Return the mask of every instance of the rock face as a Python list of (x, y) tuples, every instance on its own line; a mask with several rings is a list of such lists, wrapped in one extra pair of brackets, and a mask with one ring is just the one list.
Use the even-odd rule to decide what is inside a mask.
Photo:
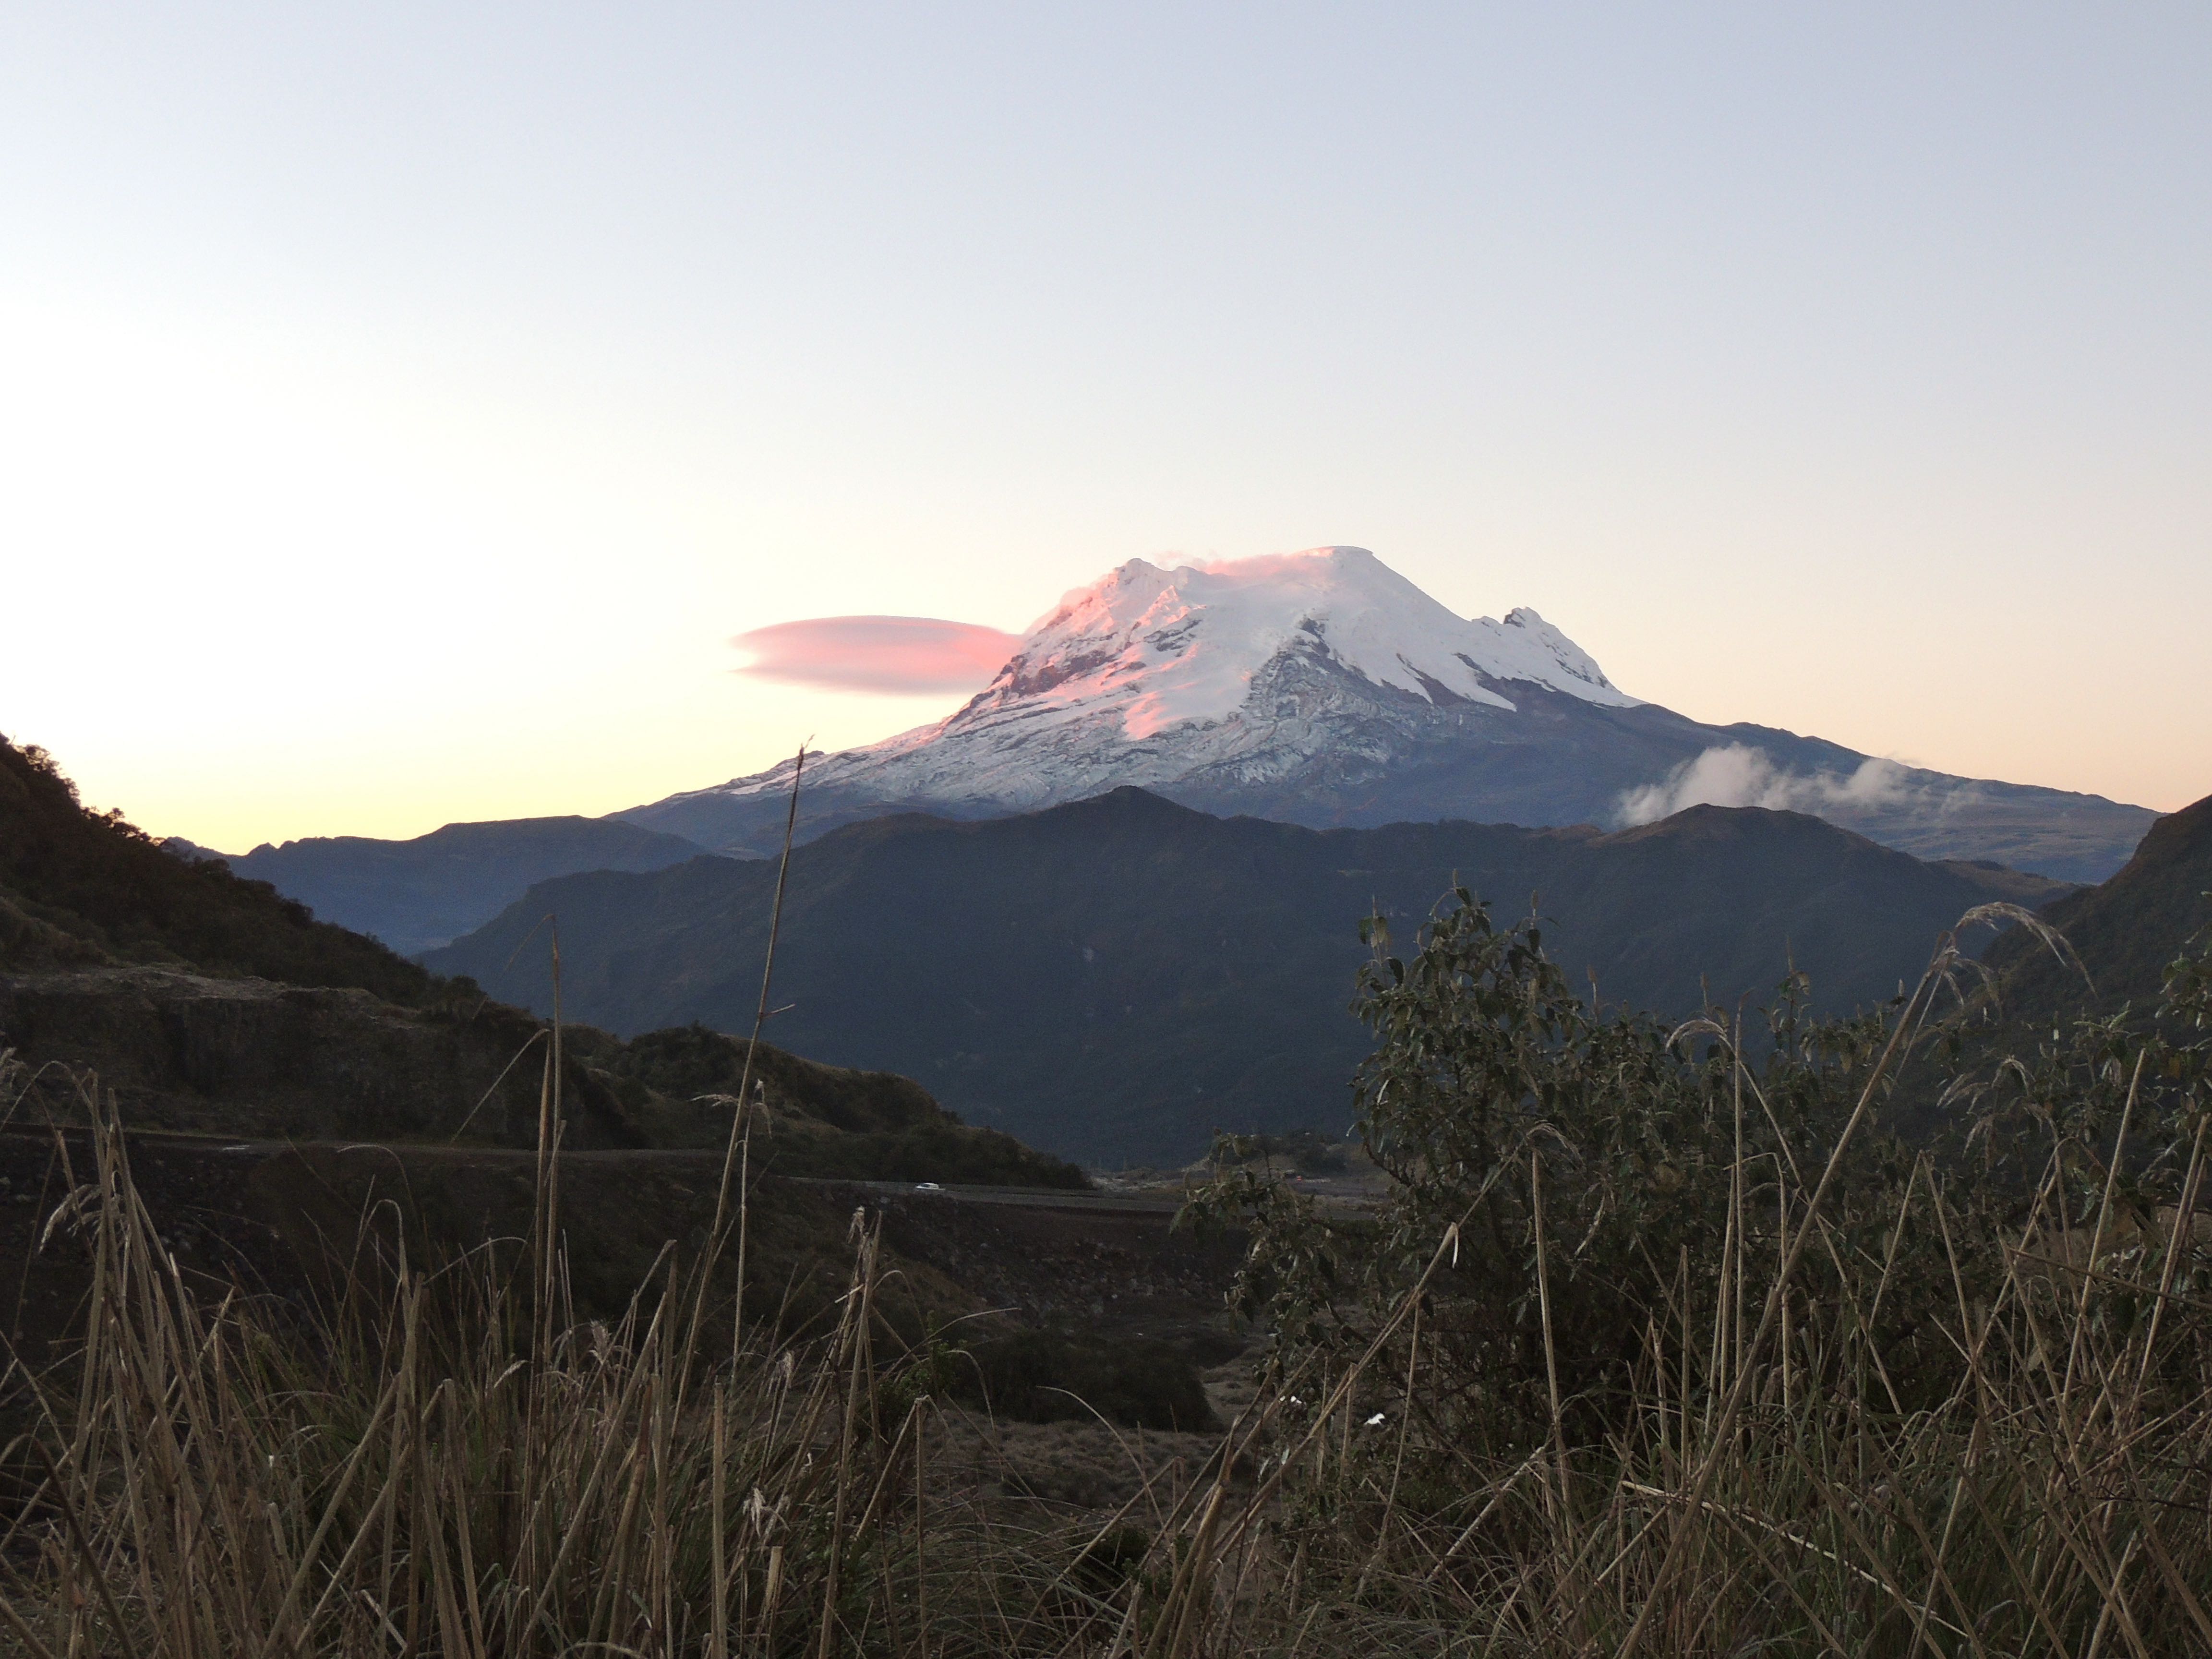
[[(1894, 764), (1816, 738), (1754, 726), (1708, 726), (1625, 694), (1560, 630), (1527, 609), (1498, 620), (1460, 618), (1360, 548), (1337, 548), (1170, 571), (1135, 559), (1070, 595), (1032, 628), (988, 688), (946, 720), (871, 746), (810, 761), (800, 817), (808, 835), (902, 809), (971, 819), (1038, 809), (1133, 784), (1198, 809), (1330, 828), (1451, 818), (1538, 826), (1632, 827), (1699, 804), (1802, 811), (1926, 859), (1990, 860), (2069, 881), (2098, 881), (2124, 863), (2154, 817), (2148, 811), (2083, 794), (1954, 776)], [(740, 856), (767, 854), (781, 830), (791, 765), (621, 813), (626, 820)]]

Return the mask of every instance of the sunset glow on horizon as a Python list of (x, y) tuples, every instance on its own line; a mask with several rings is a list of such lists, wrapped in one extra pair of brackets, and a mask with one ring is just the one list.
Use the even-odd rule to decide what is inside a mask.
[(40, 2), (0, 21), (0, 734), (49, 748), (93, 805), (224, 851), (309, 835), (416, 836), (448, 821), (616, 811), (767, 767), (797, 747), (866, 744), (951, 713), (1056, 598), (1138, 556), (1164, 567), (1356, 543), (1462, 617), (1537, 609), (1629, 693), (1704, 721), (1775, 725), (1913, 764), (2177, 808), (2212, 791), (2212, 701), (2202, 686), (2212, 572), (2212, 13), (1949, 9), (629, 9), (69, 8)]

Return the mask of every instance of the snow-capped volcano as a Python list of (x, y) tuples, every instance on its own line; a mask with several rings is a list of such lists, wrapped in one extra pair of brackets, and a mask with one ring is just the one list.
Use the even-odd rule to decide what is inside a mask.
[(1601, 703), (1629, 704), (1587, 654), (1531, 610), (1513, 610), (1504, 621), (1462, 619), (1360, 547), (1324, 547), (1299, 553), (1166, 569), (1133, 559), (1091, 586), (1073, 591), (1033, 627), (989, 688), (940, 728), (947, 733), (1010, 716), (1025, 721), (1115, 710), (1126, 738), (1146, 739), (1179, 725), (1226, 720), (1243, 711), (1262, 669), (1284, 653), (1299, 653), (1433, 702), (1451, 696), (1510, 709), (1513, 702), (1497, 687), (1522, 680)]
[[(1170, 785), (1195, 770), (1241, 762), (1248, 773), (1279, 775), (1330, 744), (1313, 718), (1348, 702), (1407, 703), (1433, 711), (1455, 703), (1515, 712), (1514, 688), (1539, 689), (1610, 708), (1632, 707), (1587, 654), (1532, 610), (1513, 610), (1504, 621), (1461, 618), (1361, 548), (1324, 547), (1297, 553), (1170, 568), (1133, 558), (1090, 586), (1072, 591), (1030, 628), (989, 686), (948, 719), (809, 765), (813, 787), (863, 787), (880, 799), (919, 800), (964, 808), (1029, 809), (1125, 783)], [(699, 793), (729, 800), (783, 789), (787, 768)], [(1325, 694), (1285, 696), (1291, 679)]]
[[(903, 809), (970, 818), (1028, 811), (1137, 784), (1194, 807), (1322, 826), (1449, 817), (1536, 825), (1635, 822), (1650, 803), (1786, 805), (1827, 817), (1924, 857), (1989, 857), (2071, 878), (2100, 878), (2124, 860), (2151, 815), (2092, 797), (1957, 779), (1878, 762), (1833, 744), (1756, 726), (1709, 727), (1621, 693), (1586, 653), (1533, 610), (1510, 610), (1503, 620), (1461, 618), (1363, 548), (1328, 546), (1297, 553), (1168, 568), (1134, 558), (1064, 599), (1028, 630), (989, 685), (948, 718), (862, 749), (808, 759), (800, 820), (813, 832)], [(735, 854), (767, 852), (781, 827), (790, 763), (770, 770), (619, 815)], [(1711, 781), (1757, 775), (1759, 798), (1718, 799)]]

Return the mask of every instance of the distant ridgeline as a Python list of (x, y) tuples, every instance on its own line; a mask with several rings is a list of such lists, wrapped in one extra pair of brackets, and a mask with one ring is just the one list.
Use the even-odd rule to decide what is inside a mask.
[[(991, 684), (946, 719), (860, 749), (809, 757), (797, 811), (801, 843), (848, 824), (913, 811), (968, 821), (1037, 811), (1130, 786), (1223, 817), (1246, 815), (1321, 829), (1448, 820), (1540, 827), (1633, 827), (1704, 802), (1805, 812), (1927, 861), (1990, 862), (2068, 882), (2099, 882), (2124, 864), (2154, 816), (2146, 809), (2081, 793), (1937, 774), (1772, 726), (1699, 723), (1614, 687), (1589, 654), (1533, 610), (1510, 610), (1502, 621), (1460, 617), (1362, 548), (1337, 547), (1170, 570), (1133, 559), (1064, 598), (1023, 637)], [(409, 955), (435, 947), (485, 924), (537, 881), (590, 870), (653, 871), (708, 851), (744, 859), (774, 855), (786, 825), (792, 762), (592, 820), (567, 817), (453, 825), (407, 842), (343, 836), (257, 848), (233, 866)]]
[(270, 883), (286, 895), (408, 957), (449, 943), (520, 897), (531, 884), (561, 875), (591, 870), (651, 871), (701, 855), (704, 849), (680, 837), (614, 819), (556, 817), (450, 824), (406, 842), (350, 836), (308, 838), (221, 857), (240, 876)]
[[(1882, 1001), (1923, 969), (1936, 936), (1971, 908), (1997, 897), (2033, 906), (2070, 890), (1996, 866), (1925, 863), (1812, 817), (1756, 809), (1700, 808), (1616, 834), (1442, 822), (1322, 831), (1249, 818), (1220, 819), (1127, 787), (1086, 802), (980, 823), (898, 815), (837, 830), (795, 853), (777, 961), (778, 1039), (842, 1063), (908, 1073), (965, 1115), (1069, 1156), (1102, 1163), (1182, 1161), (1202, 1151), (1213, 1129), (1344, 1132), (1351, 1073), (1368, 1044), (1349, 1007), (1363, 917), (1379, 911), (1401, 951), (1455, 880), (1492, 903), (1502, 923), (1538, 908), (1547, 951), (1605, 1000), (1678, 1014), (1747, 994), (1768, 1000), (1793, 966), (1809, 973), (1815, 1006), (1837, 1012)], [(775, 874), (774, 861), (702, 858), (652, 873), (576, 875), (546, 883), (480, 932), (424, 958), (437, 971), (471, 974), (507, 1000), (543, 1008), (550, 994), (544, 963), (516, 946), (548, 912), (561, 918), (565, 1006), (597, 1024), (627, 1032), (688, 1022), (737, 1030), (750, 1018)]]
[[(66, 1114), (75, 1103), (70, 1070), (88, 1067), (118, 1097), (126, 1123), (250, 1137), (452, 1138), (526, 1145), (535, 1138), (542, 1060), (508, 1064), (544, 1035), (537, 1018), (488, 999), (471, 981), (442, 978), (212, 860), (179, 858), (115, 815), (88, 814), (49, 756), (0, 740), (0, 1048), (48, 1073), (39, 1086), (48, 1107)], [(962, 1126), (908, 1079), (822, 1066), (765, 1048), (756, 1069), (774, 1134), (762, 1155), (786, 1173), (1079, 1185), (1080, 1173), (994, 1133)], [(663, 1030), (629, 1042), (580, 1027), (568, 1031), (562, 1083), (572, 1146), (720, 1146), (729, 1131), (730, 1103), (741, 1082), (742, 1044), (707, 1030)]]

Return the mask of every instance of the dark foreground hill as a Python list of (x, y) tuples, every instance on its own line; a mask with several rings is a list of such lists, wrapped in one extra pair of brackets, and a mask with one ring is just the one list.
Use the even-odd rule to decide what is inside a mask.
[[(48, 757), (0, 742), (0, 1338), (34, 1365), (80, 1340), (96, 1265), (82, 1238), (54, 1220), (93, 1167), (87, 1095), (94, 1085), (118, 1110), (167, 1274), (210, 1309), (243, 1286), (258, 1301), (300, 1310), (356, 1288), (362, 1255), (403, 1240), (416, 1266), (510, 1257), (534, 1222), (538, 1115), (550, 1032), (538, 1018), (406, 962), (213, 863), (179, 860), (118, 817), (88, 815)], [(851, 1218), (864, 1206), (881, 1226), (883, 1277), (896, 1286), (907, 1339), (952, 1329), (965, 1351), (951, 1392), (1016, 1417), (1067, 1417), (1073, 1389), (1119, 1421), (1154, 1429), (1200, 1428), (1211, 1414), (1193, 1365), (1226, 1358), (1214, 1325), (1234, 1249), (1170, 1234), (1163, 1206), (1115, 1208), (1086, 1192), (1080, 1171), (992, 1131), (961, 1124), (909, 1079), (819, 1064), (763, 1044), (756, 1063), (744, 1304), (751, 1325), (804, 1328), (835, 1316), (852, 1257)], [(617, 1321), (640, 1284), (709, 1237), (745, 1054), (739, 1042), (687, 1026), (622, 1039), (574, 1025), (562, 1032), (560, 1231), (570, 1247), (562, 1291), (580, 1320)], [(726, 1250), (719, 1278), (735, 1297), (734, 1263)], [(0, 1401), (0, 1432), (24, 1426)], [(914, 1182), (970, 1185), (915, 1194)]]
[[(534, 1143), (548, 1030), (537, 1017), (487, 998), (473, 982), (441, 978), (211, 860), (181, 860), (116, 816), (88, 814), (50, 757), (0, 741), (0, 1045), (44, 1077), (27, 1102), (66, 1114), (73, 1106), (72, 1072), (94, 1073), (131, 1124), (239, 1136)], [(998, 1135), (963, 1126), (908, 1079), (817, 1065), (777, 1049), (764, 1051), (756, 1069), (777, 1136), (772, 1158), (787, 1173), (1060, 1184), (1079, 1182), (1077, 1172)], [(567, 1033), (561, 1079), (569, 1146), (605, 1148), (722, 1145), (731, 1109), (698, 1097), (736, 1094), (743, 1069), (738, 1044), (713, 1033), (672, 1030), (627, 1042), (585, 1028)]]
[(568, 817), (451, 824), (410, 840), (390, 841), (354, 836), (311, 838), (258, 847), (246, 854), (220, 855), (235, 873), (270, 884), (323, 917), (379, 939), (404, 957), (440, 946), (480, 925), (539, 881), (585, 870), (651, 871), (695, 857), (705, 849), (682, 838), (617, 820)]
[[(843, 1063), (911, 1074), (963, 1115), (1071, 1156), (1105, 1162), (1182, 1159), (1201, 1150), (1213, 1127), (1343, 1130), (1348, 1078), (1366, 1042), (1347, 1006), (1359, 960), (1358, 920), (1378, 908), (1404, 945), (1455, 878), (1515, 917), (1538, 903), (1549, 949), (1577, 980), (1593, 971), (1602, 999), (1676, 1012), (1773, 988), (1794, 964), (1810, 971), (1820, 1006), (1839, 1009), (1882, 1000), (1923, 966), (1937, 933), (1992, 896), (2033, 901), (2057, 890), (2007, 872), (1925, 864), (1808, 816), (1706, 807), (1620, 834), (1444, 823), (1320, 831), (1248, 818), (1217, 819), (1133, 788), (1028, 816), (965, 823), (909, 815), (845, 827), (795, 852), (777, 964), (778, 1040)], [(424, 960), (439, 971), (474, 975), (501, 997), (542, 1009), (550, 995), (544, 963), (516, 945), (549, 912), (560, 918), (566, 1006), (592, 1023), (628, 1032), (689, 1021), (739, 1030), (751, 1017), (776, 867), (770, 861), (704, 858), (647, 875), (577, 875), (543, 884), (489, 927)]]
[(299, 987), (351, 988), (400, 1006), (419, 1005), (433, 990), (432, 976), (369, 939), (314, 919), (307, 909), (264, 884), (242, 879), (214, 861), (180, 860), (112, 813), (96, 817), (82, 808), (73, 787), (43, 750), (0, 740), (0, 963), (15, 969), (59, 968), (114, 961), (254, 976)]

